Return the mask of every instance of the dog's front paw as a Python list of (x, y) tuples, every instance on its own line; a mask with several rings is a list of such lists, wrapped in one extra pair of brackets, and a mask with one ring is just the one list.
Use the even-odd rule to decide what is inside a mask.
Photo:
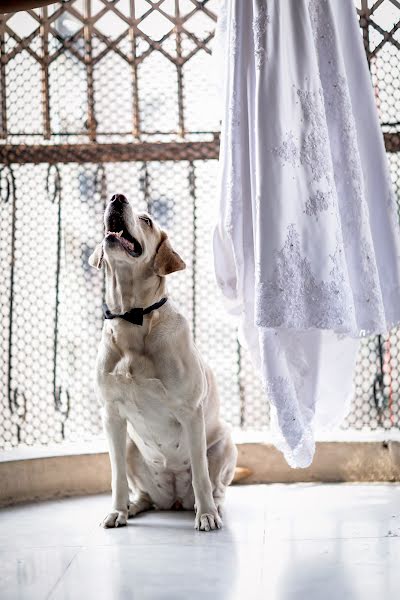
[(219, 515), (217, 510), (213, 509), (206, 511), (198, 511), (195, 519), (195, 529), (201, 531), (208, 531), (222, 528), (222, 520)]
[(104, 528), (114, 528), (124, 526), (127, 524), (127, 511), (120, 511), (116, 510), (109, 513), (100, 524)]

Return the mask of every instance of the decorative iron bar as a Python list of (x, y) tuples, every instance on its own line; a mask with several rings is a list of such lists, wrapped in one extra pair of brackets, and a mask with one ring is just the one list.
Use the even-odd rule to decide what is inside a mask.
[[(46, 8), (0, 16), (0, 252), (1, 269), (0, 288), (1, 329), (0, 334), (0, 447), (97, 437), (101, 429), (92, 388), (91, 375), (102, 323), (101, 306), (104, 295), (104, 279), (88, 267), (87, 258), (102, 235), (102, 215), (107, 198), (117, 190), (151, 213), (166, 227), (187, 263), (187, 270), (171, 278), (170, 289), (190, 317), (196, 342), (217, 373), (224, 416), (235, 426), (244, 429), (268, 429), (269, 414), (259, 379), (255, 375), (246, 352), (238, 344), (234, 326), (224, 315), (212, 274), (211, 231), (215, 216), (215, 186), (219, 141), (217, 101), (213, 94), (211, 54), (218, 0), (69, 0)], [(400, 194), (400, 99), (399, 54), (400, 2), (396, 0), (357, 0), (356, 4), (396, 191)], [(364, 339), (356, 369), (354, 406), (345, 426), (351, 429), (399, 428), (400, 331), (395, 330), (387, 337)]]

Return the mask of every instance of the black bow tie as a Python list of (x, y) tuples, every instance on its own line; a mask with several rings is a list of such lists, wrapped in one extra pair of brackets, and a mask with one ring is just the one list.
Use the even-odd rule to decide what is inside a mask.
[(167, 298), (163, 298), (158, 302), (146, 308), (134, 308), (127, 312), (123, 314), (115, 314), (111, 313), (106, 303), (103, 304), (103, 314), (105, 319), (121, 318), (133, 324), (138, 325), (143, 325), (143, 319), (144, 315), (148, 314), (155, 310), (159, 308), (167, 302)]

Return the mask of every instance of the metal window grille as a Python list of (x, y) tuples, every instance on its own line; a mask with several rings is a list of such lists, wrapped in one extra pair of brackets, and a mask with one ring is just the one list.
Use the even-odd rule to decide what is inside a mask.
[[(0, 448), (98, 437), (101, 429), (92, 383), (93, 366), (101, 328), (102, 276), (88, 267), (87, 257), (102, 235), (102, 213), (106, 200), (115, 192), (124, 193), (140, 207), (148, 209), (169, 232), (175, 245), (188, 264), (187, 271), (172, 276), (168, 287), (191, 321), (196, 342), (216, 372), (224, 417), (242, 430), (268, 430), (269, 420), (268, 406), (246, 353), (239, 346), (233, 324), (225, 315), (213, 278), (211, 233), (216, 211), (215, 194), (219, 124), (216, 117), (211, 50), (216, 18), (217, 0), (71, 0), (46, 8), (0, 17), (0, 313)], [(399, 55), (400, 5), (396, 0), (360, 1), (357, 6), (395, 186), (400, 196), (400, 100)], [(353, 409), (344, 427), (360, 429), (399, 428), (398, 358), (400, 333), (394, 330), (388, 339), (364, 339), (355, 375), (356, 393)]]

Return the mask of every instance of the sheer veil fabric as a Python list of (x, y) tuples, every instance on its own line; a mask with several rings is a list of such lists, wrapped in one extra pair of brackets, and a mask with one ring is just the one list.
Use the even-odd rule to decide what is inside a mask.
[(223, 0), (214, 45), (221, 76), (222, 118), (219, 185), (219, 218), (214, 236), (215, 274), (229, 311), (240, 318), (241, 341), (247, 345), (272, 407), (276, 443), (292, 467), (307, 467), (312, 461), (315, 448), (313, 431), (315, 426), (330, 427), (342, 421), (351, 398), (353, 372), (360, 336), (386, 332), (400, 321), (400, 233), (394, 196), (372, 88), (353, 0)]

